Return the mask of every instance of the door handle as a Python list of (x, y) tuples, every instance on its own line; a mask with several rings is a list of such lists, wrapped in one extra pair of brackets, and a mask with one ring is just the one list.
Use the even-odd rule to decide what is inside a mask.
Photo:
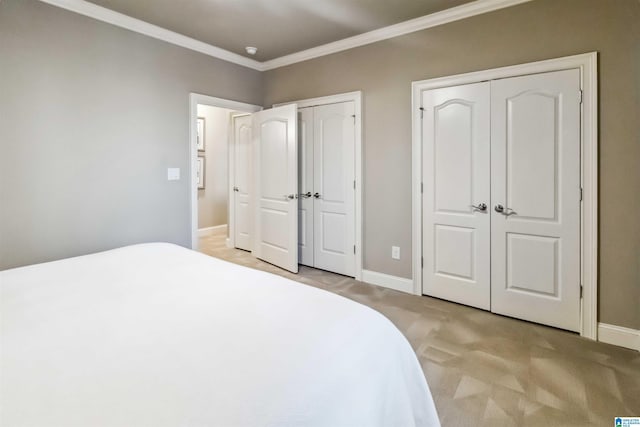
[(317, 199), (319, 199), (321, 197), (320, 194), (316, 192), (317, 193), (314, 193), (313, 197)]
[(297, 195), (293, 194), (288, 194), (290, 195), (284, 195), (284, 198), (288, 200), (294, 199), (297, 198)]
[(301, 192), (300, 197), (306, 198), (310, 198), (312, 195), (310, 191), (306, 193), (302, 193)]
[(233, 188), (234, 193), (235, 192), (239, 192), (239, 188), (235, 186)]
[(497, 204), (494, 208), (496, 212), (500, 213), (506, 216), (509, 216), (515, 214), (517, 213), (510, 208), (505, 208), (503, 205), (499, 204)]
[(484, 212), (487, 210), (487, 205), (484, 203), (480, 203), (480, 204), (476, 206), (477, 205), (472, 205), (470, 206), (476, 210)]

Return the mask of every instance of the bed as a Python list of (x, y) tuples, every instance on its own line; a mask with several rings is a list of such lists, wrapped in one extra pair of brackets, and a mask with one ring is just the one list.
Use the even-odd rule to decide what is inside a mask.
[(170, 244), (157, 243), (136, 245), (94, 254), (0, 272), (1, 305), (0, 392), (0, 426), (138, 426), (370, 426), (439, 426), (438, 418), (422, 370), (410, 345), (390, 321), (376, 311), (342, 297), (271, 274), (233, 264)]

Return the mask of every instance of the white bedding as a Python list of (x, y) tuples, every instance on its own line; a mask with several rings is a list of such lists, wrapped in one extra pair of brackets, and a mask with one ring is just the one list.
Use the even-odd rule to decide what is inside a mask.
[(418, 360), (405, 338), (382, 314), (340, 296), (276, 276), (218, 260), (174, 245), (157, 243), (131, 246), (102, 253), (0, 272), (1, 302), (0, 399), (0, 426), (119, 426), (332, 426), (439, 426), (437, 415)]

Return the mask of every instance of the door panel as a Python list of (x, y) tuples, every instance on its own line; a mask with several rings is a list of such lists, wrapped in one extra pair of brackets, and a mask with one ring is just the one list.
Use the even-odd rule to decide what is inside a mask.
[(252, 137), (252, 126), (251, 115), (243, 115), (233, 117), (234, 141), (234, 214), (235, 218), (234, 225), (234, 235), (235, 247), (246, 250), (252, 250), (252, 239), (251, 232), (253, 219), (252, 214), (251, 197), (252, 177), (251, 173), (252, 169), (252, 155), (251, 151)]
[(313, 231), (314, 217), (313, 206), (314, 198), (311, 196), (314, 192), (313, 179), (314, 168), (313, 143), (313, 127), (314, 107), (307, 107), (298, 109), (299, 161), (299, 182), (298, 187), (300, 192), (299, 205), (299, 263), (308, 266), (314, 266), (314, 229)]
[(315, 267), (350, 276), (355, 275), (355, 191), (354, 187), (355, 171), (355, 107), (353, 101), (314, 107), (314, 131), (313, 135), (314, 159), (314, 191), (317, 195), (314, 199), (314, 263)]
[(487, 210), (475, 209), (471, 205), (490, 204), (490, 181), (489, 86), (487, 82), (425, 91), (421, 97), (424, 110), (423, 129), (423, 253), (424, 257), (423, 278), (423, 293), (433, 296), (485, 309), (490, 308), (490, 219)]
[(298, 210), (297, 197), (298, 191), (297, 120), (297, 109), (294, 104), (253, 113), (253, 140), (256, 205), (254, 229), (254, 256), (293, 272), (298, 272)]
[[(491, 111), (492, 121), (492, 205), (492, 308), (494, 312), (575, 331), (580, 329), (580, 132), (579, 72), (577, 69), (498, 80), (491, 83), (492, 99)], [(504, 213), (496, 212), (494, 206), (499, 204), (504, 207)]]

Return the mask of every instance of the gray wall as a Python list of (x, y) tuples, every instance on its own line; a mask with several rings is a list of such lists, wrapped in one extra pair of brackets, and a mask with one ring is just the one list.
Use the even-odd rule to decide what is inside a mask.
[(233, 110), (203, 105), (198, 105), (198, 117), (205, 117), (205, 152), (197, 155), (205, 157), (205, 188), (198, 190), (198, 229), (227, 224), (228, 210), (228, 153), (229, 131), (231, 125), (230, 116)]
[[(640, 329), (640, 190), (640, 34), (640, 3), (636, 0), (537, 0), (532, 2), (278, 69), (266, 72), (264, 105), (356, 90), (364, 90), (364, 265), (366, 269), (411, 278), (411, 104), (410, 82), (418, 80), (599, 50), (600, 121), (600, 321)], [(390, 258), (392, 244), (401, 246), (402, 260), (396, 261)]]
[[(97, 251), (136, 242), (163, 241), (190, 244), (188, 172), (188, 92), (197, 92), (258, 105), (357, 90), (364, 90), (364, 248), (366, 269), (411, 278), (411, 176), (410, 81), (599, 50), (600, 54), (600, 321), (640, 329), (640, 125), (640, 3), (636, 0), (540, 0), (268, 72), (262, 74), (31, 0), (4, 0), (0, 2), (0, 264), (0, 269)], [(166, 167), (181, 167), (182, 181), (166, 182)], [(402, 247), (402, 259), (396, 262), (389, 257), (392, 244)]]
[[(262, 77), (260, 73), (122, 29), (33, 0), (3, 0), (0, 4), (0, 202), (0, 269), (87, 253), (139, 242), (166, 241), (188, 246), (190, 242), (188, 171), (188, 93), (194, 92), (256, 104), (262, 103)], [(181, 167), (181, 181), (166, 181), (167, 167)]]

